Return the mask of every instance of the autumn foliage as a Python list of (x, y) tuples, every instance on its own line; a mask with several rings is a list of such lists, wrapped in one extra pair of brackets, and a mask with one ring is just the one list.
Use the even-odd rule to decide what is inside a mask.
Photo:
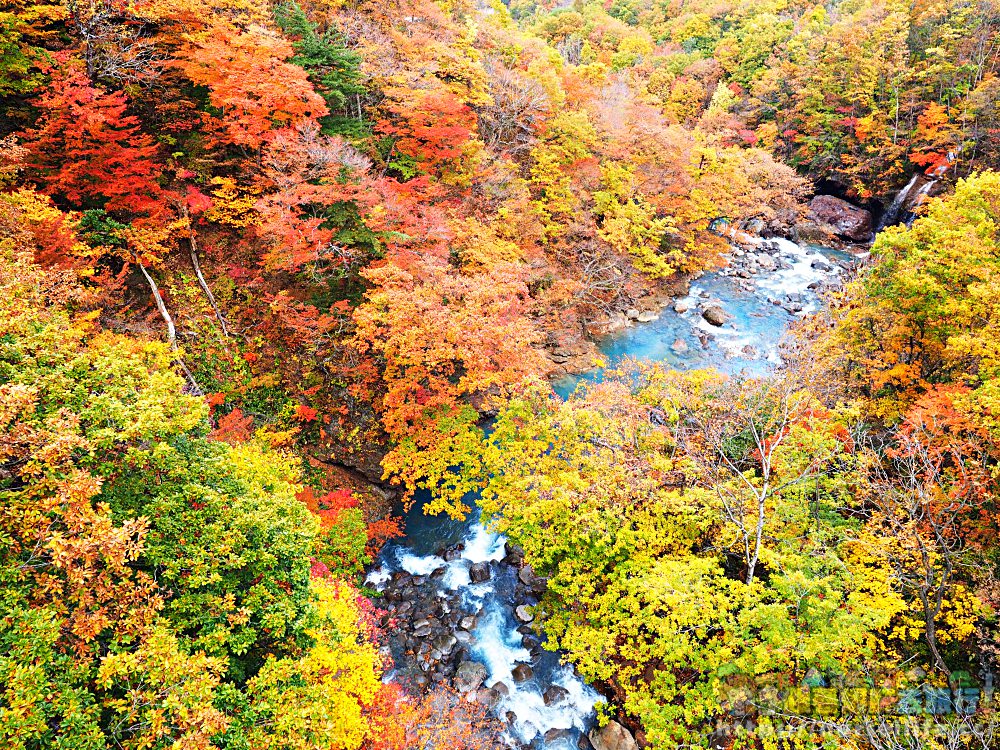
[[(914, 664), (945, 685), (996, 661), (996, 547), (998, 260), (1000, 10), (994, 1), (828, 3), (469, 0), (165, 0), (13, 3), (0, 7), (0, 608), (0, 744), (14, 748), (484, 748), (496, 738), (489, 717), (447, 693), (416, 699), (391, 684), (361, 577), (382, 545), (402, 532), (395, 503), (429, 490), (426, 511), (463, 518), (476, 490), (483, 510), (549, 579), (537, 624), (585, 677), (610, 695), (612, 712), (657, 748), (701, 741), (764, 748), (768, 720), (750, 710), (739, 737), (711, 734), (737, 707), (719, 698), (747, 673), (786, 687), (818, 674), (833, 684), (856, 662), (872, 664), (872, 679), (911, 681)], [(591, 366), (595, 333), (651, 295), (658, 299), (726, 262), (721, 225), (746, 234), (789, 236), (815, 185), (878, 208), (920, 172), (949, 196), (921, 203), (915, 223), (881, 231), (869, 264), (822, 313), (801, 324), (787, 379), (735, 381), (628, 367), (565, 402), (554, 398), (545, 378)], [(802, 726), (789, 747), (846, 737)]]

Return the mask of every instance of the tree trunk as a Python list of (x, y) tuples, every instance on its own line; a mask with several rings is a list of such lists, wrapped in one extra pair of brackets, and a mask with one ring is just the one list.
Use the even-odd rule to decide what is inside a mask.
[(155, 302), (159, 312), (167, 327), (167, 339), (173, 351), (177, 349), (175, 325), (162, 297), (161, 293), (157, 285), (142, 263), (138, 262), (139, 267), (146, 280), (149, 285)]
[[(142, 263), (136, 262), (150, 287), (157, 308), (167, 327), (167, 340), (172, 350), (176, 353), (178, 349), (176, 338), (176, 328), (160, 291), (154, 280)], [(178, 354), (175, 360), (187, 377), (196, 395), (205, 395), (196, 381), (192, 373)]]
[(193, 268), (200, 285), (208, 300), (219, 323), (224, 335), (228, 337), (230, 335), (223, 316), (217, 304), (213, 294), (205, 279), (201, 270), (198, 255), (196, 238), (194, 229), (191, 223), (187, 208), (183, 205), (182, 210), (184, 218), (187, 220), (189, 233), (188, 237), (190, 254)]

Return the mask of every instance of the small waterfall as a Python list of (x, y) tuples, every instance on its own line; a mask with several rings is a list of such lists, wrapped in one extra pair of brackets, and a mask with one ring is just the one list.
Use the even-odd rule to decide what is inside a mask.
[(897, 194), (889, 207), (884, 213), (875, 232), (881, 231), (881, 230), (898, 222), (902, 208), (907, 202), (910, 196), (923, 176), (921, 172), (914, 174), (906, 186)]
[(957, 157), (957, 152), (949, 151), (945, 159), (932, 170), (925, 173), (919, 172), (915, 174), (904, 188), (896, 196), (879, 223), (877, 231), (901, 222), (908, 226), (913, 222), (917, 210), (927, 198), (933, 188), (946, 173)]

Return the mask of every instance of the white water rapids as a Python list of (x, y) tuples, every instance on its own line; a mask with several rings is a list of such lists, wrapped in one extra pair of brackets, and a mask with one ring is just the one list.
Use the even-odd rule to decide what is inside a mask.
[[(438, 555), (418, 555), (405, 546), (395, 546), (382, 555), (382, 565), (368, 573), (367, 585), (381, 590), (394, 571), (401, 570), (416, 576), (428, 576), (443, 567), (444, 573), (438, 577), (442, 595), (452, 592), (459, 592), (464, 610), (478, 615), (470, 651), (471, 657), (486, 666), (488, 675), (484, 685), (491, 687), (502, 682), (508, 690), (495, 709), (496, 715), (508, 719), (508, 738), (514, 743), (550, 748), (574, 748), (578, 732), (585, 732), (593, 717), (595, 704), (603, 698), (579, 678), (570, 667), (560, 664), (557, 655), (550, 652), (534, 656), (522, 643), (522, 636), (512, 615), (511, 597), (515, 570), (494, 564), (491, 579), (480, 583), (471, 583), (469, 570), (473, 563), (498, 563), (505, 555), (505, 538), (489, 531), (479, 521), (469, 521), (462, 539), (464, 549), (459, 556), (449, 561)], [(521, 682), (514, 679), (513, 672), (518, 663), (531, 663), (534, 673), (531, 679)], [(561, 699), (546, 705), (543, 692), (554, 685), (567, 691)], [(553, 730), (571, 730), (555, 738)], [(544, 741), (547, 732), (551, 740)]]

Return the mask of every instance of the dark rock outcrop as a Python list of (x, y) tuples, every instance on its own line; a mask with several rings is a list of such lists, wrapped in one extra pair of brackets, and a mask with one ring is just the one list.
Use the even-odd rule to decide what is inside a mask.
[(839, 239), (854, 243), (866, 243), (871, 241), (874, 229), (873, 215), (866, 210), (853, 205), (842, 199), (828, 195), (818, 195), (810, 201), (806, 220), (796, 225), (796, 237), (799, 241), (824, 242)]

